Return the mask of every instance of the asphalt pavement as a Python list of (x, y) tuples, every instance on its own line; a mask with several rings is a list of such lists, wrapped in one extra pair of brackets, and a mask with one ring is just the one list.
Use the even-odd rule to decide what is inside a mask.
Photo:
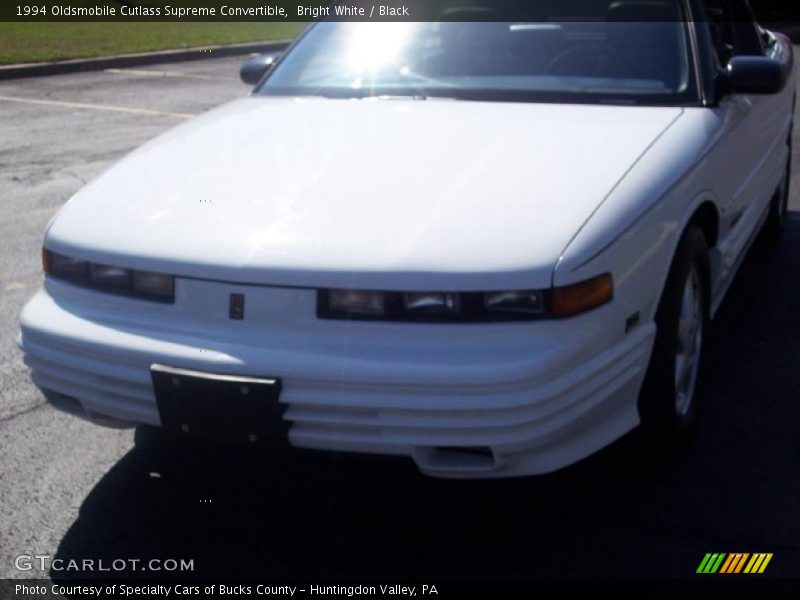
[(16, 344), (19, 311), (40, 285), (40, 249), (44, 227), (62, 204), (85, 183), (129, 151), (183, 120), (250, 91), (238, 79), (239, 57), (0, 82), (0, 508), (0, 577), (49, 576), (47, 569), (20, 571), (13, 566), (16, 555), (36, 554), (68, 559), (193, 559), (195, 575), (281, 577), (691, 577), (706, 552), (773, 552), (766, 577), (800, 577), (800, 264), (800, 153), (796, 153), (789, 226), (778, 248), (755, 245), (710, 331), (697, 436), (685, 452), (669, 461), (643, 454), (634, 434), (581, 463), (549, 476), (497, 482), (452, 482), (424, 478), (409, 461), (307, 452), (259, 452), (249, 448), (174, 442), (149, 429), (110, 431), (62, 414), (49, 407), (30, 381)]

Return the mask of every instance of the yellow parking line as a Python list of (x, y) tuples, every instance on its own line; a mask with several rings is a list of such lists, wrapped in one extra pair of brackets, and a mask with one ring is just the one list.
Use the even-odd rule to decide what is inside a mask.
[(52, 100), (47, 100), (10, 96), (0, 95), (0, 101), (13, 102), (70, 108), (87, 109), (92, 110), (107, 111), (170, 117), (179, 118), (188, 118), (193, 116), (193, 114), (162, 111), (151, 109), (125, 107), (109, 105), (71, 102)]

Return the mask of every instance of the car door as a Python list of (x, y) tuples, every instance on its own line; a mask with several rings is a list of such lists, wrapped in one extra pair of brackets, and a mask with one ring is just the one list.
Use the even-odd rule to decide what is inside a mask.
[[(786, 125), (785, 94), (771, 95), (725, 94), (714, 109), (720, 125), (719, 136), (709, 158), (716, 176), (713, 187), (721, 206), (720, 241), (720, 262), (716, 286), (724, 289), (735, 274), (739, 262), (756, 232), (783, 170), (781, 163), (785, 158), (785, 146), (781, 137)], [(766, 51), (761, 34), (754, 21), (749, 7), (744, 0), (708, 0), (707, 10), (718, 68), (725, 68), (732, 57), (744, 55), (764, 55)]]

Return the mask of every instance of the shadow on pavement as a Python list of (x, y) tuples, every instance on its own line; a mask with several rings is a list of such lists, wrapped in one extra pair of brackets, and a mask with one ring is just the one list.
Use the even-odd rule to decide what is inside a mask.
[[(194, 559), (194, 576), (263, 577), (515, 577), (690, 577), (706, 551), (776, 552), (769, 574), (798, 577), (799, 569), (800, 456), (798, 391), (800, 387), (800, 214), (794, 213), (782, 244), (775, 250), (758, 243), (747, 259), (711, 331), (706, 356), (702, 407), (697, 435), (687, 451), (666, 464), (641, 455), (636, 433), (628, 436), (597, 455), (557, 474), (520, 480), (480, 482), (444, 481), (421, 477), (410, 461), (304, 452), (264, 452), (245, 447), (179, 443), (148, 427), (137, 430), (135, 447), (100, 480), (81, 506), (79, 515), (60, 543), (56, 558), (128, 559)], [(175, 574), (133, 572), (114, 574), (143, 577)], [(75, 577), (75, 573), (50, 573), (57, 581)]]

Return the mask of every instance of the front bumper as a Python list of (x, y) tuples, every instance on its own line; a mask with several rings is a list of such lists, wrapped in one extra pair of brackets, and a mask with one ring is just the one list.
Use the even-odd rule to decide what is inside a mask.
[(20, 344), (35, 383), (44, 390), (78, 400), (86, 417), (105, 424), (160, 424), (149, 368), (154, 363), (224, 374), (282, 378), (290, 441), (296, 447), (409, 456), (425, 474), (447, 477), (503, 477), (550, 472), (586, 457), (638, 425), (637, 397), (650, 355), (655, 327), (645, 324), (608, 344), (608, 320), (616, 319), (613, 304), (577, 319), (524, 324), (456, 325), (322, 322), (314, 318), (314, 292), (309, 290), (246, 287), (252, 322), (231, 322), (220, 308), (237, 285), (181, 280), (176, 306), (152, 306), (141, 301), (113, 298), (49, 280), (22, 313)]

